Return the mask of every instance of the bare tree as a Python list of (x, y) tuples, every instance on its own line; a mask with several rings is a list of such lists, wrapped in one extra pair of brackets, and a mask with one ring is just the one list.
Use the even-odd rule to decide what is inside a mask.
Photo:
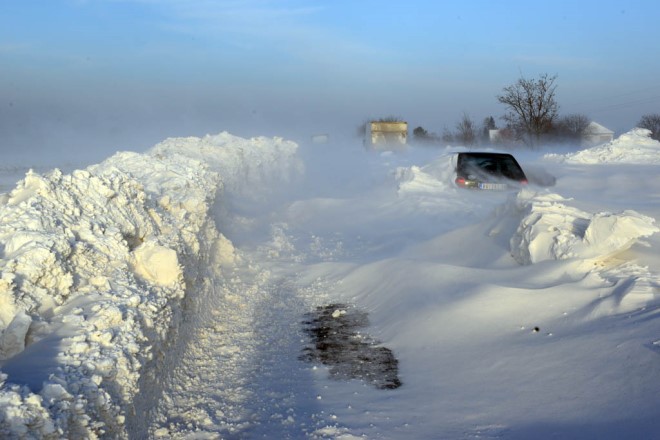
[(364, 138), (366, 131), (367, 126), (369, 123), (369, 121), (365, 121), (360, 124), (360, 125), (356, 127), (356, 129), (355, 133), (358, 138)]
[(522, 77), (514, 84), (504, 88), (502, 95), (496, 96), (499, 102), (506, 105), (508, 110), (504, 117), (510, 126), (515, 128), (528, 145), (538, 144), (542, 135), (550, 131), (558, 113), (558, 105), (555, 99), (555, 92), (556, 88), (555, 81), (557, 77), (544, 74), (538, 79), (527, 79)]
[(587, 128), (591, 121), (588, 117), (582, 114), (569, 114), (558, 119), (553, 130), (559, 139), (562, 140), (577, 141), (584, 135)]
[(456, 140), (462, 143), (463, 145), (470, 146), (475, 144), (477, 137), (477, 135), (474, 122), (471, 119), (467, 113), (464, 113), (462, 118), (460, 122), (456, 126), (457, 129)]
[(421, 143), (427, 143), (433, 140), (433, 136), (429, 134), (427, 130), (420, 126), (417, 126), (413, 131), (413, 136), (415, 140)]
[(454, 142), (454, 136), (451, 132), (447, 127), (443, 127), (443, 132), (441, 136), (441, 141), (446, 145), (448, 145)]
[(641, 128), (645, 128), (651, 130), (651, 137), (656, 140), (660, 140), (660, 114), (647, 114), (642, 116), (641, 120), (638, 122), (637, 126)]
[(382, 117), (377, 120), (379, 122), (397, 122), (404, 121), (404, 119), (399, 116), (393, 115), (389, 115), (391, 116)]

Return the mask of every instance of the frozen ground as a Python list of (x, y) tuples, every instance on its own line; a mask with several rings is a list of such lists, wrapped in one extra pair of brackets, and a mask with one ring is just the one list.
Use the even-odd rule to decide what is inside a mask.
[[(516, 154), (533, 182), (556, 176), (554, 187), (532, 186), (515, 194), (461, 191), (452, 185), (452, 151), (415, 148), (398, 155), (365, 152), (356, 142), (299, 145), (277, 138), (240, 139), (225, 133), (208, 137), (168, 139), (144, 154), (119, 153), (100, 164), (73, 173), (43, 170), (23, 176), (12, 166), (1, 169), (4, 194), (0, 196), (0, 436), (11, 438), (366, 438), (381, 439), (563, 438), (586, 439), (652, 438), (659, 432), (660, 300), (660, 181), (657, 177), (660, 145), (635, 129), (609, 144), (563, 155), (538, 152)], [(369, 375), (383, 370), (323, 363), (323, 354), (308, 355), (317, 342), (308, 324), (318, 311), (336, 321), (338, 332), (359, 355), (346, 359), (375, 363), (370, 347), (395, 357), (400, 386), (380, 387)]]

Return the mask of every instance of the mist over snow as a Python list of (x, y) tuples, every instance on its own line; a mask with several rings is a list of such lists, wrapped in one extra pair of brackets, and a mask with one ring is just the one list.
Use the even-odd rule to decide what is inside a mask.
[[(0, 438), (336, 438), (408, 439), (412, 438), (595, 439), (652, 438), (659, 431), (660, 289), (658, 144), (645, 130), (635, 129), (607, 144), (564, 154), (535, 151), (516, 154), (531, 183), (519, 191), (467, 191), (454, 185), (455, 153), (465, 149), (412, 146), (401, 153), (367, 152), (357, 140), (332, 140), (326, 144), (298, 143), (278, 137), (243, 138), (226, 132), (202, 137), (168, 138), (144, 152), (117, 152), (99, 163), (71, 171), (53, 157), (51, 166), (22, 173), (24, 164), (3, 164), (0, 200)], [(327, 319), (356, 319), (361, 331), (345, 335), (355, 347), (371, 346), (360, 354), (361, 375), (344, 377), (322, 356), (302, 356), (311, 344), (308, 327), (320, 309)], [(391, 389), (376, 388), (378, 354), (388, 352), (398, 375)]]
[(552, 154), (548, 154), (544, 157), (548, 160), (556, 160), (571, 163), (601, 164), (612, 163), (639, 164), (660, 164), (660, 142), (651, 138), (651, 130), (640, 128), (635, 128), (610, 142), (591, 148), (564, 155)]

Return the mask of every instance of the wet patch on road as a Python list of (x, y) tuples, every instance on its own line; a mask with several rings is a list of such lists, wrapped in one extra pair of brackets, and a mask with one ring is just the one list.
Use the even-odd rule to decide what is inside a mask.
[(332, 378), (345, 380), (354, 379), (361, 379), (380, 389), (396, 389), (402, 385), (398, 375), (398, 361), (391, 350), (382, 346), (375, 340), (359, 330), (368, 327), (368, 314), (354, 307), (344, 304), (331, 304), (326, 306), (317, 307), (315, 311), (307, 314), (304, 322), (305, 330), (311, 339), (311, 344), (304, 348), (301, 359), (311, 362), (320, 362), (330, 367), (330, 374)]

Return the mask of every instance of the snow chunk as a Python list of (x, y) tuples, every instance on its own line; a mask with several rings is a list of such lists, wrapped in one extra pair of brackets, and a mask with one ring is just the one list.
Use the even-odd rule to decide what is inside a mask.
[(536, 193), (529, 190), (522, 190), (515, 199), (510, 199), (505, 211), (517, 212), (523, 217), (510, 242), (512, 256), (521, 264), (531, 264), (547, 260), (557, 260), (573, 258), (586, 259), (603, 259), (626, 250), (640, 238), (650, 236), (660, 230), (654, 224), (654, 219), (629, 210), (618, 213), (610, 213), (604, 212), (591, 214), (566, 205), (567, 200), (556, 194), (548, 193)]
[(151, 243), (144, 243), (134, 250), (133, 255), (133, 270), (138, 276), (148, 281), (161, 286), (165, 286), (174, 284), (182, 279), (182, 273), (175, 250), (149, 242)]
[(651, 138), (651, 131), (647, 129), (635, 128), (612, 141), (595, 147), (564, 155), (556, 154), (548, 154), (544, 156), (545, 159), (560, 162), (586, 164), (613, 163), (644, 164), (660, 164), (660, 142)]
[(395, 177), (399, 186), (398, 191), (400, 195), (407, 193), (413, 193), (422, 194), (424, 193), (435, 194), (449, 190), (454, 187), (451, 183), (454, 173), (454, 169), (451, 155), (446, 154), (440, 156), (432, 162), (424, 166), (420, 167), (415, 165), (408, 167), (400, 167), (395, 170)]
[(346, 314), (346, 310), (338, 309), (337, 309), (332, 313), (331, 317), (336, 319)]
[(11, 322), (0, 335), (0, 359), (6, 359), (24, 350), (27, 332), (32, 322), (32, 318), (23, 311), (16, 314)]

